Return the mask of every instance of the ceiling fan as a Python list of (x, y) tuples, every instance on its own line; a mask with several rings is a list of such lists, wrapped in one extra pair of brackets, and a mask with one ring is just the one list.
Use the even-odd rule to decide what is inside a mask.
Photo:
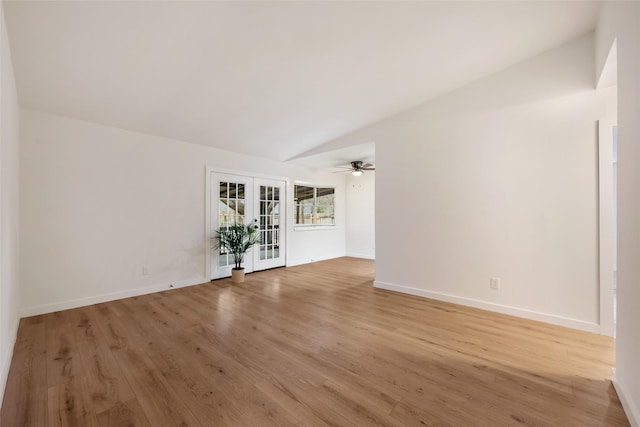
[(362, 175), (364, 171), (375, 171), (375, 165), (371, 163), (365, 163), (362, 161), (350, 161), (350, 165), (338, 166), (336, 167), (344, 169), (339, 171), (333, 173), (347, 172), (351, 172), (352, 176), (358, 176)]

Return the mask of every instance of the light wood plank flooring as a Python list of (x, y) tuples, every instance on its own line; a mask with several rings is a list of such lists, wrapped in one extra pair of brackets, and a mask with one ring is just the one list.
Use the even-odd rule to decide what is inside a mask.
[(22, 319), (1, 414), (1, 426), (291, 426), (422, 426), (426, 425), (479, 426), (622, 426), (629, 425), (609, 380), (614, 358), (614, 342), (609, 338), (464, 307), (372, 288), (374, 262), (347, 257), (308, 265), (251, 274), (240, 287), (227, 280)]

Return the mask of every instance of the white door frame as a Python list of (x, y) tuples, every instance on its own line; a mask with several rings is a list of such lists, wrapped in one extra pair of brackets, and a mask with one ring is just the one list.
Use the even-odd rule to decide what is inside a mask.
[(613, 120), (598, 120), (598, 197), (599, 209), (598, 213), (599, 229), (599, 273), (600, 303), (599, 312), (600, 334), (614, 336), (613, 289), (614, 255), (614, 208), (613, 185), (613, 128), (617, 123)]
[[(288, 249), (289, 235), (289, 212), (287, 198), (289, 191), (289, 187), (290, 179), (286, 177), (260, 174), (244, 171), (214, 167), (206, 165), (205, 168), (205, 230), (204, 237), (205, 259), (205, 277), (210, 281), (212, 274), (212, 244), (211, 240), (213, 236), (211, 229), (211, 194), (212, 186), (211, 177), (212, 173), (235, 175), (243, 176), (251, 178), (256, 178), (281, 181), (285, 182), (285, 192), (282, 210), (286, 222), (285, 233), (285, 245)], [(287, 248), (284, 255), (286, 263), (288, 252)]]

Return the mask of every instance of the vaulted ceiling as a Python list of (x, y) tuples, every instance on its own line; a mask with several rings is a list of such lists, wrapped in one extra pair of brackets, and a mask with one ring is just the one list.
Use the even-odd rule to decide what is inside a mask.
[(345, 134), (395, 114), (594, 30), (599, 3), (575, 1), (453, 2), (242, 2), (164, 1), (130, 2), (108, 1), (4, 1), (4, 7), (21, 106), (159, 136), (285, 161)]

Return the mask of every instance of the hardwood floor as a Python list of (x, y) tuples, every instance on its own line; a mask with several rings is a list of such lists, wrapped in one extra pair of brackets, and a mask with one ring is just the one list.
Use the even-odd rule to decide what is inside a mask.
[(180, 289), (22, 319), (1, 413), (1, 426), (290, 426), (448, 425), (457, 426), (629, 426), (609, 379), (614, 360), (614, 342), (606, 337), (464, 307), (372, 288), (374, 262), (349, 257), (306, 265), (251, 274), (244, 285), (231, 285), (228, 279)]

